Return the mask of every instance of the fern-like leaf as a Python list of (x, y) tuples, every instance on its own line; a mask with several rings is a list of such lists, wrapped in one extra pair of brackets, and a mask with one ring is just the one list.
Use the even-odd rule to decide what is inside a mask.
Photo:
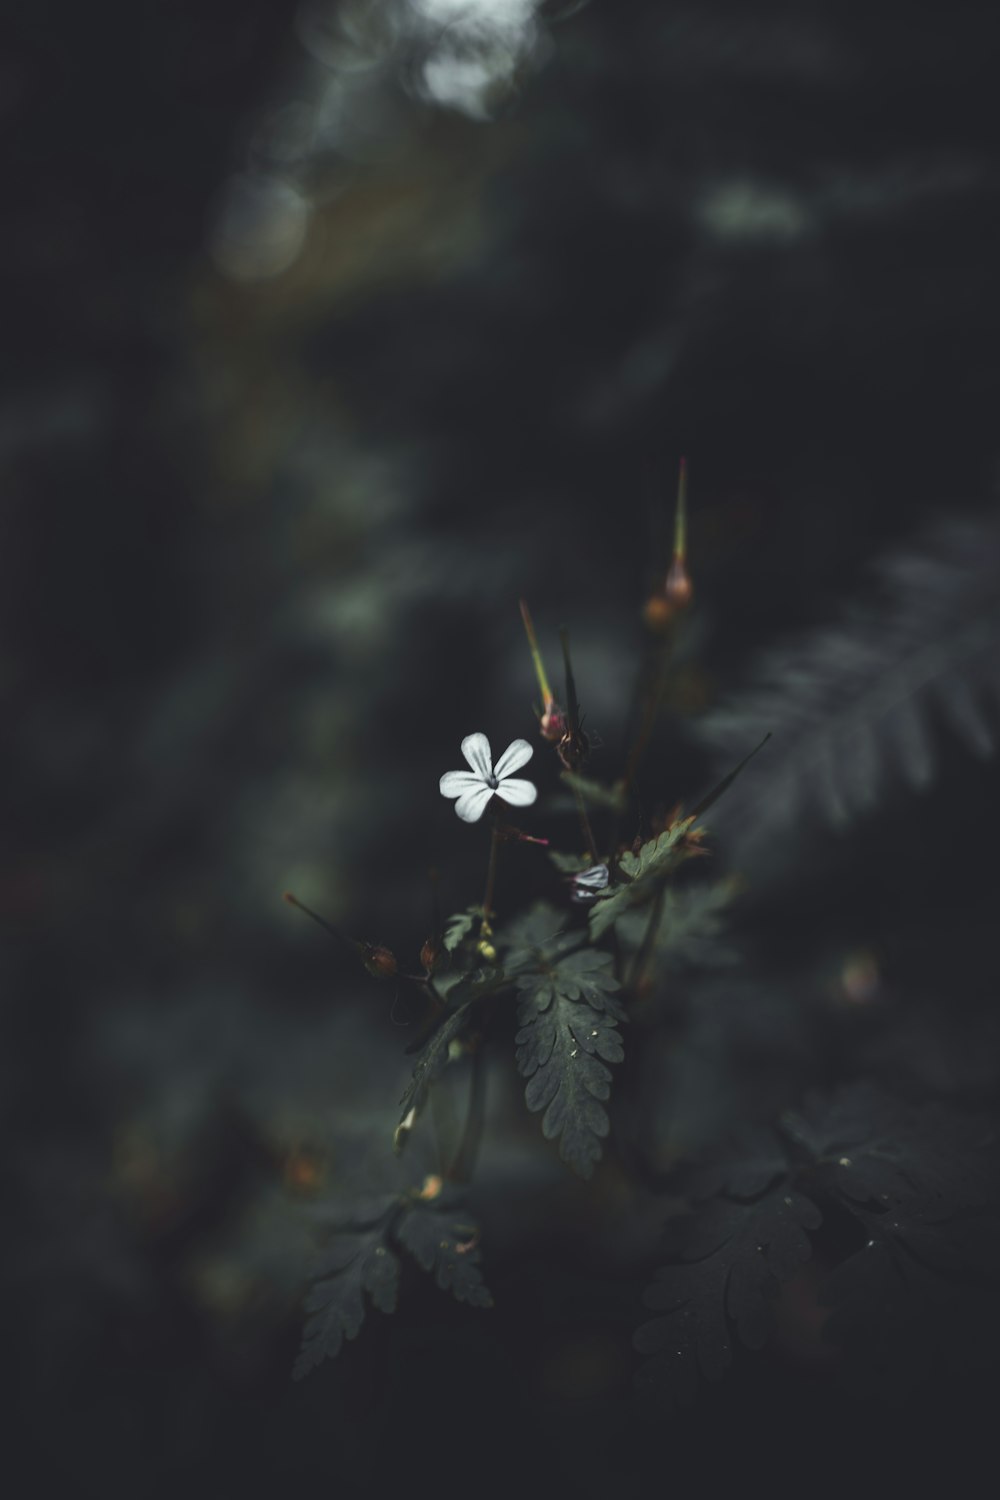
[(446, 951), (453, 953), (469, 935), (476, 920), (482, 917), (482, 907), (472, 907), (449, 918), (445, 926), (443, 938), (443, 945)]
[(581, 948), (516, 975), (515, 982), (522, 995), (518, 1010), (517, 1067), (527, 1082), (525, 1098), (531, 1112), (544, 1111), (542, 1127), (546, 1139), (558, 1139), (561, 1157), (583, 1177), (589, 1177), (601, 1153), (601, 1140), (608, 1134), (609, 1122), (603, 1103), (610, 1095), (611, 1075), (606, 1063), (620, 1062), (624, 1056), (617, 1025), (626, 1018), (613, 993), (620, 987), (612, 972), (612, 955), (588, 948)]
[(336, 1235), (318, 1260), (314, 1273), (320, 1277), (306, 1298), (305, 1308), (309, 1316), (305, 1326), (301, 1348), (293, 1370), (293, 1379), (300, 1379), (325, 1358), (336, 1358), (345, 1340), (354, 1340), (363, 1325), (365, 1314), (364, 1292), (368, 1293), (375, 1306), (387, 1314), (396, 1310), (400, 1271), (399, 1258), (386, 1246), (384, 1223), (366, 1231)]
[[(725, 925), (723, 915), (740, 889), (740, 882), (732, 877), (716, 882), (693, 885), (680, 889), (666, 889), (663, 914), (656, 931), (655, 952), (670, 967), (692, 966), (707, 967), (735, 963), (738, 957), (735, 950), (719, 939)], [(646, 934), (648, 917), (633, 908), (617, 920), (616, 933), (625, 947), (631, 950), (638, 949)]]
[(762, 840), (779, 841), (805, 809), (818, 809), (832, 825), (846, 825), (877, 802), (886, 785), (898, 776), (918, 790), (934, 779), (939, 719), (947, 720), (971, 752), (984, 758), (992, 754), (998, 740), (995, 704), (1000, 688), (1000, 520), (950, 522), (930, 532), (919, 548), (881, 563), (882, 599), (847, 610), (840, 624), (770, 651), (759, 659), (747, 687), (701, 721), (700, 736), (721, 763), (757, 732), (775, 731), (770, 750), (746, 773), (745, 796), (727, 802), (712, 818), (713, 829), (727, 830), (739, 857)]
[(493, 1298), (485, 1284), (479, 1266), (481, 1257), (478, 1247), (478, 1227), (472, 1219), (458, 1210), (418, 1205), (409, 1210), (396, 1226), (395, 1238), (416, 1260), (423, 1270), (433, 1273), (438, 1288), (451, 1292), (457, 1301), (481, 1307), (493, 1307)]
[(449, 1010), (418, 1056), (409, 1082), (400, 1100), (402, 1115), (394, 1137), (394, 1144), (397, 1151), (402, 1149), (414, 1118), (424, 1106), (431, 1086), (447, 1062), (450, 1045), (467, 1023), (470, 1009), (477, 1001), (510, 983), (501, 971), (479, 970), (463, 977), (448, 993)]
[(860, 1224), (866, 1243), (831, 1273), (820, 1299), (832, 1309), (823, 1336), (852, 1356), (856, 1377), (891, 1399), (902, 1399), (916, 1383), (942, 1370), (958, 1374), (990, 1357), (1000, 1321), (1000, 1211), (995, 1137), (973, 1120), (936, 1108), (918, 1109), (899, 1103), (872, 1086), (858, 1085), (826, 1102), (814, 1099), (803, 1115), (788, 1115), (783, 1123), (791, 1138), (812, 1156), (819, 1186)]
[(692, 827), (693, 819), (689, 817), (677, 821), (655, 839), (644, 844), (637, 855), (627, 851), (617, 863), (627, 882), (613, 886), (594, 903), (589, 916), (591, 938), (596, 940), (631, 908), (648, 903), (665, 880), (687, 859), (699, 851)]
[(779, 1288), (812, 1253), (806, 1230), (818, 1227), (822, 1218), (815, 1204), (791, 1187), (788, 1156), (773, 1132), (762, 1130), (749, 1134), (735, 1159), (701, 1172), (692, 1185), (694, 1197), (713, 1196), (692, 1214), (668, 1220), (665, 1237), (669, 1263), (661, 1268), (643, 1298), (647, 1307), (660, 1315), (638, 1328), (633, 1341), (638, 1352), (650, 1356), (637, 1375), (638, 1386), (672, 1405), (685, 1405), (695, 1397), (702, 1377), (718, 1381), (733, 1360), (733, 1331), (747, 1348), (762, 1348), (771, 1330), (770, 1301)]

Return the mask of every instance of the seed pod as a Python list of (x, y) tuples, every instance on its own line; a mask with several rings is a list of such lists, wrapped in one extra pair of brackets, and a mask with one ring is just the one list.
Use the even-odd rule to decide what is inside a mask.
[(424, 943), (420, 951), (420, 962), (428, 976), (433, 973), (440, 958), (440, 946), (435, 938), (429, 937)]
[(362, 944), (362, 956), (365, 967), (374, 977), (382, 979), (389, 979), (395, 976), (398, 966), (395, 956), (387, 947), (380, 945)]

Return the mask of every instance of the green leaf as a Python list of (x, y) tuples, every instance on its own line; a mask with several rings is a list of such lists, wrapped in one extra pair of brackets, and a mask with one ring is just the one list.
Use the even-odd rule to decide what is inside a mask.
[(449, 952), (453, 952), (469, 935), (475, 922), (482, 917), (482, 907), (476, 906), (468, 909), (449, 918), (445, 927), (443, 939), (444, 948)]
[(591, 866), (592, 860), (588, 854), (577, 855), (564, 853), (550, 849), (547, 856), (559, 872), (566, 875), (576, 874)]
[(345, 1340), (357, 1337), (365, 1317), (364, 1291), (380, 1311), (390, 1313), (396, 1310), (400, 1272), (400, 1260), (384, 1243), (384, 1225), (366, 1233), (336, 1235), (317, 1262), (316, 1273), (320, 1277), (306, 1298), (305, 1309), (310, 1315), (305, 1325), (301, 1348), (293, 1370), (293, 1379), (300, 1379), (325, 1358), (336, 1358)]
[(561, 771), (560, 778), (564, 784), (581, 794), (585, 800), (595, 805), (606, 807), (617, 812), (624, 811), (627, 799), (624, 790), (619, 783), (609, 787), (603, 784), (569, 771)]
[(825, 1339), (841, 1346), (854, 1361), (857, 1381), (874, 1391), (898, 1397), (941, 1372), (961, 1375), (991, 1359), (1000, 1296), (1000, 1215), (997, 1143), (993, 1129), (972, 1118), (935, 1106), (920, 1108), (895, 1100), (873, 1084), (856, 1084), (827, 1101), (813, 1098), (801, 1115), (786, 1114), (782, 1124), (798, 1147), (811, 1157), (819, 1186), (860, 1224), (865, 1244), (833, 1270), (819, 1297), (833, 1309), (823, 1330)]
[(694, 1172), (690, 1195), (701, 1201), (693, 1213), (668, 1219), (664, 1232), (669, 1263), (658, 1270), (643, 1299), (646, 1306), (660, 1315), (639, 1327), (632, 1341), (637, 1351), (651, 1357), (636, 1376), (640, 1388), (660, 1396), (669, 1405), (685, 1405), (696, 1396), (701, 1377), (718, 1381), (732, 1362), (733, 1329), (747, 1348), (758, 1349), (767, 1341), (771, 1325), (769, 1302), (778, 1289), (812, 1253), (806, 1230), (818, 1227), (822, 1218), (814, 1203), (791, 1187), (788, 1157), (773, 1131), (748, 1131), (735, 1158)]
[(609, 1098), (611, 1074), (605, 1063), (622, 1061), (623, 1051), (617, 1024), (627, 1019), (614, 993), (620, 986), (611, 971), (612, 955), (584, 947), (514, 976), (521, 995), (518, 1011), (517, 1067), (528, 1081), (524, 1096), (531, 1112), (544, 1111), (542, 1127), (546, 1139), (559, 1139), (560, 1157), (586, 1179), (601, 1156), (601, 1140), (608, 1134), (609, 1122), (603, 1103)]
[(431, 1084), (447, 1063), (449, 1046), (467, 1022), (469, 1009), (480, 999), (510, 983), (503, 971), (488, 971), (480, 969), (462, 978), (449, 992), (450, 1009), (417, 1058), (411, 1078), (400, 1101), (402, 1115), (394, 1137), (394, 1146), (397, 1152), (401, 1150), (412, 1125), (411, 1113), (414, 1118), (424, 1106)]
[[(664, 909), (656, 934), (655, 951), (671, 967), (721, 965), (736, 962), (738, 957), (734, 949), (719, 940), (724, 927), (722, 915), (740, 889), (740, 881), (731, 877), (720, 881), (690, 886), (677, 890), (669, 888), (665, 893)], [(624, 913), (617, 921), (616, 932), (623, 945), (631, 950), (638, 949), (645, 935), (648, 915), (633, 909)]]
[(589, 918), (591, 939), (597, 939), (630, 908), (647, 903), (665, 879), (696, 851), (684, 836), (691, 834), (693, 820), (689, 817), (679, 820), (655, 839), (644, 844), (637, 855), (627, 851), (618, 862), (618, 868), (627, 878), (627, 882), (613, 886), (591, 906)]
[(438, 1288), (450, 1292), (458, 1301), (481, 1307), (493, 1307), (493, 1299), (483, 1280), (479, 1265), (481, 1258), (477, 1245), (478, 1229), (475, 1222), (458, 1210), (414, 1205), (397, 1224), (394, 1232), (397, 1242), (410, 1253), (424, 1270), (433, 1273)]
[(570, 915), (545, 902), (538, 902), (527, 912), (506, 925), (493, 939), (498, 947), (505, 951), (505, 969), (509, 975), (527, 968), (535, 968), (540, 961), (551, 961), (572, 948), (580, 946), (585, 939), (582, 929), (569, 927)]

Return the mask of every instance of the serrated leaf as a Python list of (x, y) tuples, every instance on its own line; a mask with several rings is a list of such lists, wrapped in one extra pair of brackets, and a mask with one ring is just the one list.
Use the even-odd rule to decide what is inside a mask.
[(524, 914), (509, 923), (495, 935), (494, 941), (505, 954), (505, 971), (512, 975), (522, 970), (536, 968), (540, 961), (550, 962), (571, 949), (579, 946), (586, 940), (583, 929), (571, 927), (569, 915), (545, 902), (538, 902)]
[(820, 1299), (833, 1308), (823, 1335), (856, 1357), (859, 1378), (891, 1398), (903, 1397), (916, 1382), (943, 1367), (956, 1372), (981, 1361), (992, 1307), (994, 1331), (1000, 1303), (1000, 1227), (995, 1140), (977, 1121), (937, 1106), (917, 1108), (893, 1099), (874, 1085), (862, 1084), (844, 1090), (830, 1100), (812, 1099), (801, 1115), (788, 1115), (784, 1123), (791, 1138), (811, 1156), (821, 1184), (862, 1227), (866, 1244), (831, 1273)]
[[(737, 880), (728, 878), (722, 881), (666, 890), (664, 898), (664, 909), (656, 931), (655, 952), (670, 966), (715, 966), (733, 963), (738, 957), (736, 951), (721, 941), (719, 936), (724, 927), (722, 916), (741, 887)], [(623, 914), (616, 923), (616, 934), (626, 948), (637, 949), (645, 938), (648, 916), (634, 909)]]
[(517, 1067), (528, 1081), (524, 1096), (531, 1112), (544, 1111), (542, 1127), (545, 1138), (559, 1140), (560, 1156), (583, 1177), (589, 1177), (601, 1155), (601, 1140), (608, 1134), (609, 1122), (603, 1103), (610, 1095), (611, 1074), (605, 1063), (622, 1061), (623, 1051), (617, 1024), (626, 1017), (613, 992), (620, 988), (611, 971), (612, 955), (591, 949), (580, 949), (514, 978), (522, 996), (518, 1010)]
[(919, 1108), (900, 1102), (874, 1084), (864, 1082), (845, 1088), (828, 1100), (814, 1095), (801, 1113), (790, 1112), (782, 1119), (785, 1130), (824, 1168), (829, 1185), (847, 1204), (872, 1202), (892, 1206), (916, 1200), (943, 1215), (989, 1201), (993, 1188), (993, 1160), (981, 1127), (972, 1118), (934, 1106)]
[(439, 1289), (450, 1291), (457, 1301), (481, 1307), (493, 1307), (493, 1299), (483, 1280), (479, 1267), (481, 1256), (477, 1245), (478, 1229), (474, 1221), (460, 1211), (415, 1205), (399, 1221), (394, 1230), (396, 1241), (411, 1254), (425, 1271), (432, 1272)]
[(996, 702), (1000, 689), (1000, 593), (996, 585), (1000, 555), (1000, 524), (995, 516), (939, 523), (925, 533), (917, 549), (895, 554), (881, 563), (882, 596), (848, 608), (838, 624), (778, 645), (759, 657), (746, 687), (700, 720), (699, 734), (723, 765), (747, 739), (773, 728), (774, 748), (747, 772), (746, 795), (725, 804), (712, 825), (727, 834), (738, 861), (787, 858), (796, 842), (792, 835), (810, 824), (804, 814), (815, 808), (833, 826), (843, 826), (871, 808), (901, 779), (918, 790), (935, 774), (941, 717), (947, 719), (974, 755), (993, 755), (998, 740)]
[(381, 1226), (371, 1233), (336, 1236), (317, 1261), (316, 1272), (320, 1277), (305, 1300), (305, 1310), (310, 1315), (305, 1325), (301, 1348), (293, 1370), (293, 1379), (300, 1379), (325, 1358), (336, 1358), (345, 1340), (355, 1339), (362, 1326), (365, 1315), (364, 1292), (368, 1293), (374, 1305), (386, 1314), (396, 1310), (400, 1270), (399, 1258), (384, 1244), (384, 1230)]
[(466, 1024), (470, 1008), (481, 998), (502, 988), (510, 982), (503, 972), (480, 969), (464, 977), (449, 993), (450, 1010), (443, 1018), (417, 1059), (412, 1076), (400, 1100), (401, 1119), (394, 1138), (397, 1151), (401, 1149), (409, 1130), (408, 1117), (418, 1115), (425, 1103), (432, 1083), (447, 1063), (449, 1046)]
[(697, 845), (691, 845), (686, 837), (691, 832), (693, 819), (684, 817), (656, 838), (643, 845), (637, 855), (627, 851), (619, 860), (618, 867), (628, 882), (613, 886), (593, 904), (589, 915), (591, 939), (596, 939), (631, 908), (648, 902), (665, 879), (696, 851)]
[(456, 914), (449, 918), (445, 926), (443, 938), (443, 945), (447, 952), (453, 952), (468, 937), (477, 919), (482, 917), (482, 907), (471, 907), (463, 912)]
[(661, 1315), (637, 1328), (633, 1343), (638, 1352), (652, 1356), (639, 1372), (638, 1385), (680, 1406), (690, 1401), (697, 1392), (700, 1377), (718, 1381), (733, 1359), (733, 1329), (744, 1346), (755, 1349), (764, 1345), (771, 1329), (770, 1301), (779, 1288), (812, 1253), (806, 1230), (818, 1227), (822, 1216), (814, 1203), (791, 1187), (787, 1157), (771, 1132), (761, 1131), (752, 1134), (742, 1156), (708, 1169), (694, 1196), (717, 1192), (691, 1214), (667, 1221), (665, 1237), (669, 1263), (661, 1268), (644, 1296), (645, 1305)]

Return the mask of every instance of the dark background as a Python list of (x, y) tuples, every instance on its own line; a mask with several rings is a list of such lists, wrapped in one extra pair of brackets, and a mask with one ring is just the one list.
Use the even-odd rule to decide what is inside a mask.
[[(412, 967), (431, 918), (426, 868), (438, 867), (448, 911), (479, 898), (485, 843), (436, 794), (464, 733), (482, 727), (497, 747), (531, 729), (532, 680), (515, 601), (529, 597), (553, 667), (556, 624), (570, 621), (599, 776), (613, 777), (647, 594), (663, 564), (677, 458), (691, 462), (691, 557), (698, 598), (682, 678), (641, 788), (645, 812), (703, 792), (722, 765), (698, 723), (736, 692), (762, 648), (832, 626), (853, 597), (892, 620), (867, 571), (959, 513), (972, 525), (971, 582), (995, 561), (998, 211), (995, 18), (983, 4), (595, 4), (544, 16), (546, 40), (498, 70), (476, 117), (428, 97), (426, 65), (446, 34), (390, 26), (407, 8), (226, 1), (199, 7), (148, 3), (18, 7), (3, 25), (0, 96), (6, 153), (0, 268), (5, 290), (0, 577), (6, 812), (0, 884), (6, 927), (2, 1055), (7, 1410), (37, 1472), (98, 1495), (209, 1479), (223, 1491), (428, 1483), (469, 1494), (508, 1468), (522, 1483), (592, 1490), (769, 1466), (807, 1484), (810, 1466), (875, 1444), (906, 1476), (944, 1448), (969, 1453), (994, 1409), (989, 1376), (923, 1387), (895, 1408), (780, 1343), (705, 1392), (693, 1415), (647, 1427), (632, 1412), (629, 1339), (655, 1246), (657, 1206), (606, 1168), (589, 1187), (566, 1179), (499, 1052), (479, 1192), (494, 1315), (456, 1307), (415, 1270), (394, 1320), (372, 1312), (358, 1342), (300, 1386), (290, 1384), (308, 1239), (301, 1206), (377, 1178), (406, 1071), (403, 997), (372, 982), (279, 899), (287, 887)], [(722, 1007), (673, 1059), (666, 1135), (693, 1147), (874, 1067), (911, 1095), (996, 1106), (996, 770), (935, 722), (933, 772), (919, 795), (892, 770), (846, 835), (816, 825), (718, 849), (746, 877), (739, 1021)], [(875, 964), (885, 1009), (829, 1054), (827, 997), (859, 954)], [(515, 847), (502, 875), (499, 906), (559, 891), (537, 850)], [(302, 126), (323, 101), (338, 130)]]

